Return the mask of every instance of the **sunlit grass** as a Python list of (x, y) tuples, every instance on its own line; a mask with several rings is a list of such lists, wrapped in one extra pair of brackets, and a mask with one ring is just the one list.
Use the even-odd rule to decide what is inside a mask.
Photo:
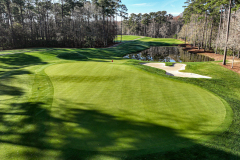
[(157, 38), (145, 37), (139, 40), (143, 42), (147, 42), (152, 46), (165, 46), (176, 45), (184, 43), (185, 42), (176, 39), (168, 38)]
[(116, 41), (122, 41), (120, 40), (125, 41), (130, 41), (135, 40), (141, 38), (141, 36), (128, 35), (124, 35), (120, 36), (122, 35), (118, 35), (115, 40)]

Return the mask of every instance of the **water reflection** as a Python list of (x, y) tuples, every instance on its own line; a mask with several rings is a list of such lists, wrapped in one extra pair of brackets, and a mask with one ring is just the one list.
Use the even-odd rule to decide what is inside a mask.
[(149, 61), (168, 62), (200, 62), (209, 61), (213, 61), (215, 60), (206, 56), (190, 53), (186, 51), (182, 50), (182, 48), (180, 47), (159, 47), (153, 46), (149, 49), (145, 50), (139, 53), (133, 54), (129, 54), (123, 57), (123, 58), (127, 58), (140, 60), (145, 61)]

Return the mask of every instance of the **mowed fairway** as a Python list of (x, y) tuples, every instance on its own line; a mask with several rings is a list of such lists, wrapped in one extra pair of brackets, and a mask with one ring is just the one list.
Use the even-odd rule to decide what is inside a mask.
[(115, 61), (114, 63), (108, 62), (81, 62), (57, 64), (49, 67), (45, 69), (46, 74), (50, 77), (54, 88), (54, 92), (53, 103), (51, 111), (52, 117), (63, 120), (60, 126), (53, 124), (51, 133), (53, 143), (57, 145), (62, 145), (61, 137), (68, 137), (68, 141), (72, 149), (92, 151), (123, 151), (122, 153), (135, 150), (135, 154), (143, 154), (153, 152), (166, 151), (188, 146), (194, 143), (205, 140), (222, 129), (221, 125), (225, 122), (226, 108), (220, 99), (207, 91), (193, 85), (179, 82), (143, 71), (132, 66)]

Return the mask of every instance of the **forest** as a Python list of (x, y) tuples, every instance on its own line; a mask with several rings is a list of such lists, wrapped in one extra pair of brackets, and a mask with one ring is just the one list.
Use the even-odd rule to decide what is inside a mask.
[(213, 50), (217, 54), (224, 54), (223, 64), (226, 65), (226, 56), (229, 55), (237, 56), (239, 59), (239, 54), (240, 48), (238, 44), (240, 41), (239, 37), (240, 33), (240, 26), (239, 28), (240, 20), (240, 9), (239, 11), (240, 4), (240, 0), (220, 0), (222, 1), (214, 0), (188, 0), (185, 2), (187, 5), (183, 14), (184, 25), (178, 36), (182, 37), (188, 42), (193, 44), (194, 48), (196, 46), (205, 50)]
[(62, 0), (58, 1), (44, 0), (0, 0), (0, 49), (24, 48), (29, 47), (104, 47), (113, 43), (117, 33), (117, 25), (116, 20), (118, 15), (123, 15), (127, 10), (126, 6), (120, 2), (122, 0), (94, 0), (90, 1), (82, 0), (78, 1), (72, 0)]
[(136, 35), (146, 36), (154, 38), (167, 38), (172, 37), (178, 33), (180, 31), (183, 24), (182, 21), (181, 16), (176, 16), (175, 18), (172, 14), (167, 14), (167, 11), (159, 11), (157, 12), (153, 12), (142, 14), (141, 13), (137, 14), (132, 13), (131, 15), (123, 20), (123, 24), (122, 30), (123, 34), (127, 34)]

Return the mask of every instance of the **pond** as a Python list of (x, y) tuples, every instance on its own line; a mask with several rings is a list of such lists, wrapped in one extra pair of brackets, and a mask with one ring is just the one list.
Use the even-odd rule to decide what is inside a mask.
[(173, 47), (155, 46), (151, 46), (150, 49), (145, 50), (139, 53), (131, 54), (129, 54), (123, 57), (124, 58), (135, 59), (144, 61), (148, 61), (167, 62), (200, 62), (209, 61), (213, 61), (215, 60), (211, 58), (203, 55), (194, 54), (183, 50), (181, 47)]

